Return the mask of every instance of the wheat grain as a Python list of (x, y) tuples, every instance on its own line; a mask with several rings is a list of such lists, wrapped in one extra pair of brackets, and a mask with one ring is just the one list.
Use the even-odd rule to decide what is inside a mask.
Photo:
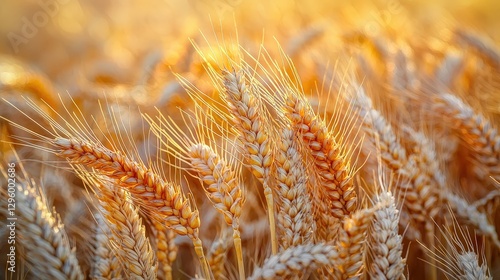
[(170, 229), (165, 228), (165, 226), (157, 221), (153, 219), (153, 225), (151, 229), (155, 238), (156, 246), (156, 254), (159, 264), (158, 277), (164, 279), (168, 280), (172, 280), (172, 266), (177, 257), (178, 249), (175, 243), (175, 239), (176, 235), (174, 231)]
[(248, 280), (269, 279), (287, 279), (292, 278), (297, 273), (302, 273), (309, 270), (329, 266), (334, 266), (337, 262), (338, 258), (338, 254), (333, 247), (322, 243), (316, 244), (300, 245), (295, 247), (291, 247), (265, 260), (264, 265), (254, 270), (253, 274)]

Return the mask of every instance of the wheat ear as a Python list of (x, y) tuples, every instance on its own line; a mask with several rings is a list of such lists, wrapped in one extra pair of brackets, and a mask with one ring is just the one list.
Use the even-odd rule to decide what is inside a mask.
[(223, 279), (225, 270), (225, 265), (230, 242), (229, 244), (228, 240), (230, 235), (228, 230), (223, 230), (223, 232), (219, 238), (215, 241), (213, 243), (210, 248), (209, 252), (207, 256), (207, 260), (212, 272), (215, 279)]
[(175, 239), (176, 235), (174, 231), (170, 229), (168, 229), (161, 223), (156, 220), (152, 220), (152, 225), (151, 229), (156, 243), (156, 255), (158, 260), (159, 266), (158, 277), (164, 279), (168, 280), (172, 280), (172, 265), (176, 259), (178, 251), (178, 248), (175, 243)]
[(333, 266), (337, 264), (339, 256), (334, 247), (320, 242), (319, 244), (315, 244), (300, 245), (295, 247), (291, 247), (265, 260), (263, 266), (255, 269), (249, 280), (269, 279), (290, 279), (298, 273), (303, 273), (309, 270), (325, 267)]
[(496, 45), (492, 42), (466, 31), (457, 29), (455, 32), (455, 36), (460, 40), (468, 45), (474, 49), (486, 59), (492, 66), (496, 68), (500, 68), (500, 53), (495, 46)]
[(475, 226), (479, 231), (490, 239), (497, 248), (500, 248), (500, 241), (495, 226), (490, 223), (487, 217), (484, 213), (479, 212), (478, 209), (471, 205), (464, 199), (450, 192), (445, 192), (442, 194), (445, 201), (446, 201), (453, 212), (458, 218), (463, 219)]
[(91, 279), (101, 280), (108, 279), (118, 279), (121, 273), (121, 268), (118, 257), (117, 259), (115, 253), (110, 247), (110, 238), (112, 234), (101, 213), (97, 213), (95, 216), (96, 223), (94, 231), (93, 249), (92, 264), (90, 276)]
[(306, 186), (307, 179), (306, 172), (301, 154), (297, 149), (294, 132), (290, 129), (286, 128), (282, 131), (281, 137), (276, 154), (276, 172), (278, 208), (278, 230), (281, 250), (312, 242), (312, 234), (315, 230), (315, 224), (313, 220), (311, 205)]
[(78, 164), (94, 168), (98, 173), (116, 181), (117, 185), (128, 190), (133, 197), (141, 203), (141, 206), (145, 207), (154, 215), (164, 222), (167, 227), (173, 230), (180, 235), (187, 235), (193, 242), (196, 253), (200, 260), (205, 277), (209, 278), (210, 274), (208, 266), (206, 262), (201, 241), (199, 235), (200, 220), (198, 211), (192, 209), (190, 200), (186, 199), (179, 186), (174, 185), (166, 182), (158, 175), (141, 163), (132, 160), (119, 152), (115, 152), (106, 148), (102, 145), (76, 139), (61, 138), (57, 138), (52, 141), (58, 150), (56, 154), (74, 164)]
[(366, 267), (369, 279), (397, 279), (401, 280), (405, 279), (404, 273), (405, 261), (402, 257), (403, 246), (402, 243), (402, 236), (398, 234), (399, 212), (395, 205), (394, 198), (390, 192), (382, 192), (378, 197), (379, 202), (383, 201), (387, 201), (387, 206), (375, 211), (373, 220), (368, 230), (367, 247), (367, 255), (371, 258), (371, 262)]
[[(18, 217), (17, 223), (19, 232), (23, 240), (23, 246), (26, 251), (26, 260), (30, 265), (34, 275), (42, 275), (51, 279), (78, 279), (83, 280), (84, 276), (78, 262), (75, 254), (75, 250), (70, 247), (68, 238), (58, 216), (52, 213), (47, 206), (44, 196), (36, 186), (32, 186), (28, 182), (17, 185), (16, 202), (17, 203), (16, 214)], [(7, 209), (6, 205), (1, 209)]]
[(139, 210), (132, 202), (129, 192), (109, 183), (107, 184), (99, 182), (90, 174), (80, 171), (80, 176), (90, 187), (98, 189), (97, 197), (102, 208), (102, 214), (110, 225), (110, 229), (112, 233), (112, 242), (116, 252), (120, 260), (124, 263), (125, 273), (127, 278), (136, 279), (156, 279), (157, 261), (148, 238), (146, 237), (145, 228), (139, 215)]
[(357, 196), (353, 185), (349, 163), (333, 133), (329, 131), (326, 125), (313, 111), (310, 104), (306, 101), (304, 95), (291, 89), (285, 100), (285, 111), (288, 118), (292, 123), (293, 127), (302, 137), (308, 148), (308, 152), (314, 159), (315, 170), (319, 177), (319, 182), (320, 188), (316, 189), (317, 194), (314, 200), (315, 207), (314, 211), (317, 223), (318, 235), (325, 240), (329, 240), (328, 231), (337, 223), (337, 219), (341, 219), (355, 210), (357, 206)]
[(208, 145), (198, 144), (190, 147), (189, 155), (193, 168), (198, 172), (199, 176), (206, 186), (206, 192), (217, 210), (223, 215), (227, 224), (232, 226), (233, 230), (233, 234), (234, 244), (237, 255), (239, 274), (240, 280), (244, 280), (245, 276), (240, 231), (240, 226), (239, 221), (244, 201), (239, 181), (231, 167), (224, 162)]
[(455, 127), (460, 134), (462, 139), (470, 149), (475, 160), (474, 164), (479, 165), (475, 170), (476, 174), (483, 180), (487, 180), (487, 176), (492, 176), (495, 180), (500, 180), (500, 136), (497, 130), (491, 122), (486, 119), (483, 115), (477, 113), (468, 105), (464, 103), (461, 99), (454, 95), (448, 93), (444, 93), (435, 96), (433, 108), (436, 112), (446, 116), (454, 121)]
[(365, 209), (361, 209), (351, 214), (351, 216), (344, 219), (342, 227), (339, 231), (337, 240), (335, 246), (339, 255), (339, 262), (334, 272), (336, 279), (356, 279), (360, 277), (363, 266), (363, 254), (367, 231), (376, 211), (387, 206), (390, 201), (380, 201), (372, 207)]
[[(435, 251), (428, 251), (429, 256), (434, 258), (438, 268), (445, 273), (447, 278), (454, 279), (467, 279), (492, 280), (484, 255), (484, 250), (480, 250), (474, 243), (468, 230), (459, 226), (452, 212), (452, 223), (446, 220), (445, 227), (438, 227), (445, 242), (440, 243)], [(482, 255), (482, 265), (479, 261)]]
[(268, 211), (271, 234), (272, 250), (273, 254), (277, 254), (278, 248), (277, 241), (273, 193), (270, 185), (271, 167), (273, 159), (273, 152), (271, 140), (268, 127), (266, 127), (267, 122), (262, 113), (262, 105), (259, 101), (258, 96), (249, 89), (242, 71), (231, 71), (223, 70), (224, 79), (225, 95), (234, 121), (240, 133), (240, 139), (243, 144), (246, 155), (247, 161), (253, 173), (263, 185)]

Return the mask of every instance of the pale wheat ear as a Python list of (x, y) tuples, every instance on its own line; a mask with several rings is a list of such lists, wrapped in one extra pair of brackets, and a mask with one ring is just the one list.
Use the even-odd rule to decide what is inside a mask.
[(311, 207), (311, 195), (308, 191), (307, 186), (308, 177), (298, 142), (298, 137), (291, 128), (285, 126), (280, 133), (281, 137), (281, 141), (275, 154), (276, 174), (277, 189), (276, 192), (276, 205), (278, 221), (277, 228), (280, 251), (286, 250), (290, 247), (309, 244), (313, 243), (313, 232), (316, 231), (316, 224), (313, 218), (313, 213)]
[[(27, 177), (17, 177), (16, 187), (16, 208), (15, 212), (18, 219), (15, 224), (22, 242), (26, 254), (25, 259), (31, 272), (39, 275), (43, 275), (56, 279), (84, 279), (84, 275), (77, 260), (75, 248), (71, 248), (69, 239), (59, 216), (54, 210), (51, 210), (41, 189), (34, 180)], [(7, 211), (7, 193), (2, 187), (0, 203), (2, 211)], [(2, 164), (0, 172), (5, 179), (9, 178), (7, 171)], [(20, 173), (25, 173), (22, 164), (17, 164), (16, 168), (20, 169)]]
[(500, 169), (498, 168), (500, 160), (500, 137), (498, 133), (498, 128), (484, 116), (480, 113), (475, 112), (472, 107), (468, 105), (458, 97), (452, 94), (446, 93), (433, 95), (434, 104), (431, 108), (446, 116), (446, 118), (452, 121), (452, 128), (456, 130), (461, 139), (471, 151), (474, 161), (472, 162), (475, 166), (474, 170), (479, 178), (487, 183), (492, 183), (487, 180), (488, 176), (492, 176), (496, 180), (500, 180)]
[(253, 280), (270, 279), (285, 279), (290, 278), (297, 273), (305, 273), (314, 269), (326, 267), (332, 267), (338, 264), (339, 254), (333, 246), (322, 243), (316, 244), (300, 245), (295, 247), (291, 247), (281, 252), (266, 259), (262, 267), (255, 269), (253, 275), (247, 278)]
[(129, 192), (110, 182), (103, 181), (79, 166), (76, 170), (79, 176), (88, 187), (96, 190), (96, 195), (101, 207), (97, 208), (109, 226), (112, 234), (110, 240), (115, 252), (117, 253), (117, 257), (124, 266), (124, 273), (127, 278), (156, 279), (157, 273), (157, 261), (151, 245), (145, 234), (145, 228), (139, 215), (139, 207), (133, 204), (132, 200)]
[(225, 266), (229, 251), (232, 238), (231, 232), (228, 227), (227, 229), (222, 229), (220, 234), (217, 239), (213, 241), (207, 255), (207, 261), (209, 265), (215, 279), (223, 279), (227, 275)]
[(93, 279), (113, 279), (118, 278), (121, 274), (121, 266), (119, 261), (111, 247), (110, 239), (111, 233), (107, 223), (101, 213), (98, 213), (94, 215), (96, 222), (94, 226), (93, 244), (91, 270), (89, 276)]
[[(485, 248), (479, 248), (477, 238), (474, 233), (470, 233), (468, 229), (460, 226), (451, 209), (448, 209), (451, 215), (451, 221), (446, 219), (443, 226), (436, 225), (444, 241), (437, 244), (436, 250), (431, 251), (427, 248), (427, 253), (436, 261), (433, 263), (447, 278), (454, 279), (482, 279), (487, 280), (492, 278), (484, 256)], [(426, 247), (423, 243), (422, 247)]]

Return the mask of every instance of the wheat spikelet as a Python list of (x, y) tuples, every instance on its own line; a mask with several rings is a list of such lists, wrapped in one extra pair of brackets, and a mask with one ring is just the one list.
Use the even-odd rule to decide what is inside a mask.
[[(398, 199), (405, 202), (404, 205), (413, 220), (420, 222), (425, 222), (427, 217), (422, 204), (426, 201), (419, 199), (419, 194), (415, 188), (415, 182), (412, 182), (412, 175), (418, 176), (415, 172), (416, 169), (415, 162), (408, 159), (406, 150), (401, 145), (397, 139), (392, 127), (378, 111), (372, 107), (371, 100), (366, 95), (361, 87), (358, 87), (357, 94), (354, 105), (360, 108), (359, 113), (363, 118), (363, 128), (370, 139), (380, 152), (380, 156), (384, 164), (400, 178), (398, 184), (396, 184)], [(429, 190), (427, 185), (416, 182), (421, 186), (425, 186), (425, 190)]]
[(287, 94), (285, 102), (285, 111), (288, 118), (292, 123), (293, 129), (302, 135), (302, 139), (308, 148), (307, 154), (311, 154), (314, 160), (315, 172), (319, 178), (319, 182), (320, 188), (316, 187), (314, 191), (314, 211), (318, 231), (315, 235), (324, 240), (330, 240), (328, 229), (333, 228), (338, 221), (356, 209), (357, 205), (357, 197), (351, 177), (349, 164), (338, 142), (322, 120), (315, 115), (310, 105), (300, 93), (292, 92)]
[(402, 257), (403, 250), (402, 237), (398, 232), (399, 214), (394, 201), (394, 198), (390, 192), (382, 192), (378, 197), (379, 201), (387, 201), (387, 206), (375, 211), (373, 220), (368, 231), (367, 246), (368, 253), (371, 262), (367, 264), (366, 271), (370, 279), (405, 279), (404, 273), (405, 261)]
[[(443, 203), (448, 203), (450, 207), (458, 218), (465, 220), (468, 223), (473, 225), (479, 230), (487, 236), (498, 246), (498, 236), (494, 227), (488, 220), (485, 214), (478, 211), (476, 207), (470, 205), (460, 197), (452, 193), (445, 185), (446, 177), (441, 170), (438, 159), (434, 150), (433, 146), (423, 134), (418, 132), (413, 131), (407, 128), (411, 133), (413, 140), (413, 152), (409, 157), (415, 159), (418, 174), (417, 178), (426, 177), (423, 179), (417, 179), (414, 181), (427, 181), (429, 185), (430, 189), (422, 192), (428, 196), (421, 195), (424, 202), (424, 208), (431, 217), (436, 217), (440, 208)], [(433, 222), (427, 221), (425, 226), (428, 236), (429, 245), (432, 246), (434, 238)]]
[(464, 219), (468, 222), (475, 226), (481, 233), (490, 238), (490, 239), (497, 248), (500, 248), (500, 241), (495, 226), (491, 224), (485, 214), (478, 211), (474, 206), (469, 204), (466, 200), (450, 192), (445, 192), (441, 195), (443, 195), (444, 199), (448, 204), (450, 208), (457, 217), (457, 218)]
[[(232, 227), (233, 231), (233, 238), (237, 256), (240, 279), (245, 279), (244, 273), (243, 254), (241, 245), (240, 222), (240, 217), (244, 202), (243, 193), (239, 179), (239, 175), (241, 170), (240, 165), (235, 162), (235, 157), (231, 155), (229, 159), (226, 159), (226, 154), (230, 153), (225, 143), (220, 149), (221, 156), (210, 146), (217, 146), (217, 138), (212, 126), (214, 121), (211, 112), (202, 116), (200, 107), (195, 107), (195, 116), (198, 121), (194, 131), (190, 130), (192, 139), (182, 131), (173, 122), (160, 115), (158, 118), (159, 123), (153, 121), (151, 117), (144, 115), (151, 125), (155, 134), (166, 139), (161, 140), (165, 147), (164, 151), (177, 158), (181, 161), (189, 163), (196, 175), (205, 185), (204, 190), (212, 204), (218, 212), (222, 214), (226, 223)], [(210, 145), (202, 144), (206, 142)]]
[[(71, 248), (63, 226), (60, 222), (49, 209), (42, 193), (33, 185), (29, 181), (22, 184), (17, 184), (16, 200), (17, 206), (16, 213), (18, 219), (16, 224), (23, 241), (24, 247), (26, 251), (26, 260), (29, 264), (32, 271), (36, 275), (42, 275), (51, 279), (84, 279), (84, 275), (81, 270), (75, 254), (75, 250)], [(2, 209), (7, 209), (6, 205), (2, 205)], [(8, 201), (2, 199), (2, 204)]]
[(463, 30), (457, 29), (455, 32), (455, 36), (461, 41), (465, 43), (476, 50), (479, 54), (486, 58), (489, 63), (494, 67), (498, 69), (500, 66), (500, 54), (497, 49), (495, 45), (485, 39), (471, 33)]
[(297, 144), (294, 143), (295, 136), (292, 130), (285, 128), (280, 135), (282, 140), (278, 145), (278, 149), (276, 153), (276, 172), (278, 207), (278, 230), (281, 250), (312, 242), (312, 234), (315, 230), (315, 224), (313, 220), (312, 211), (306, 188), (306, 172), (302, 158), (300, 153), (297, 149)]
[(480, 165), (473, 171), (483, 180), (487, 181), (487, 176), (492, 176), (495, 180), (500, 180), (500, 137), (497, 130), (492, 123), (488, 121), (485, 117), (477, 113), (469, 106), (457, 97), (451, 94), (444, 93), (435, 96), (433, 109), (454, 121), (455, 125), (463, 140), (469, 147), (475, 160), (473, 164)]
[(323, 188), (331, 202), (334, 216), (338, 218), (342, 218), (356, 209), (356, 194), (353, 186), (348, 162), (342, 152), (340, 145), (335, 139), (333, 134), (329, 131), (325, 124), (320, 118), (316, 116), (309, 104), (304, 98), (297, 93), (292, 93), (287, 97), (285, 110), (294, 127), (302, 134), (304, 142), (308, 144), (311, 153), (315, 160), (315, 164), (319, 174), (322, 179), (321, 183)]
[(338, 239), (335, 244), (339, 257), (338, 265), (334, 271), (335, 279), (356, 279), (360, 277), (363, 266), (363, 255), (367, 231), (371, 221), (378, 210), (387, 206), (390, 201), (381, 201), (369, 209), (361, 209), (351, 214), (351, 216), (344, 219), (342, 226), (338, 234)]
[(189, 155), (191, 160), (191, 164), (198, 173), (202, 181), (207, 185), (206, 190), (209, 197), (218, 211), (223, 214), (225, 220), (228, 225), (232, 226), (234, 243), (237, 254), (240, 280), (246, 279), (245, 278), (242, 249), (241, 248), (241, 241), (239, 221), (244, 200), (238, 179), (234, 172), (209, 146), (198, 144), (191, 147), (189, 151)]
[(142, 224), (142, 220), (139, 215), (139, 211), (137, 207), (133, 205), (130, 195), (127, 191), (110, 184), (101, 183), (84, 171), (79, 171), (79, 175), (83, 178), (84, 182), (90, 186), (98, 189), (97, 196), (102, 208), (102, 215), (110, 224), (110, 229), (112, 233), (111, 241), (120, 260), (124, 263), (125, 273), (127, 278), (136, 279), (156, 279), (157, 261), (148, 238), (145, 236), (145, 228)]
[(474, 243), (470, 234), (467, 230), (458, 225), (457, 221), (452, 214), (452, 219), (451, 223), (447, 220), (443, 227), (439, 227), (440, 232), (443, 236), (444, 242), (439, 244), (434, 252), (428, 251), (429, 255), (434, 258), (439, 269), (445, 274), (447, 278), (460, 279), (478, 279), (489, 280), (493, 279), (490, 274), (484, 255), (484, 250), (479, 249), (477, 244)]
[(261, 111), (261, 106), (257, 97), (249, 88), (245, 81), (245, 78), (242, 71), (230, 71), (224, 70), (223, 73), (224, 78), (225, 96), (229, 104), (229, 108), (233, 116), (233, 120), (237, 127), (240, 133), (240, 139), (246, 152), (247, 163), (250, 165), (253, 173), (263, 185), (267, 203), (271, 234), (272, 248), (273, 254), (277, 253), (278, 248), (277, 244), (273, 193), (270, 185), (271, 167), (273, 159), (273, 148), (266, 121)]
[(254, 270), (253, 275), (249, 278), (250, 280), (267, 279), (289, 279), (298, 273), (302, 273), (312, 269), (333, 266), (337, 263), (339, 257), (334, 247), (323, 243), (315, 244), (300, 245), (295, 247), (291, 247), (265, 260), (263, 266)]
[(177, 257), (178, 249), (175, 243), (175, 239), (176, 235), (174, 231), (170, 229), (166, 229), (164, 225), (153, 219), (151, 229), (155, 238), (156, 246), (156, 254), (159, 264), (158, 277), (164, 279), (168, 280), (172, 280), (172, 266)]
[(200, 223), (198, 211), (191, 208), (190, 201), (186, 199), (178, 187), (166, 182), (159, 176), (139, 162), (135, 162), (118, 152), (114, 152), (100, 145), (74, 139), (58, 138), (53, 140), (53, 143), (58, 149), (57, 155), (66, 159), (73, 164), (79, 164), (94, 168), (101, 174), (115, 180), (118, 186), (124, 188), (130, 192), (132, 196), (140, 201), (142, 205), (152, 212), (170, 228), (180, 235), (187, 235), (192, 239), (196, 252), (200, 259), (205, 274), (209, 275), (198, 230)]
[(215, 279), (223, 279), (225, 270), (224, 266), (226, 262), (229, 246), (228, 237), (230, 236), (229, 231), (223, 229), (223, 232), (219, 238), (215, 241), (213, 243), (208, 252), (207, 257), (207, 261), (209, 265)]
[(97, 222), (94, 230), (93, 251), (91, 272), (89, 276), (92, 279), (97, 279), (101, 280), (108, 279), (116, 279), (120, 277), (121, 266), (118, 258), (116, 258), (115, 253), (110, 247), (110, 240), (111, 232), (102, 215), (99, 213), (95, 215), (96, 222)]

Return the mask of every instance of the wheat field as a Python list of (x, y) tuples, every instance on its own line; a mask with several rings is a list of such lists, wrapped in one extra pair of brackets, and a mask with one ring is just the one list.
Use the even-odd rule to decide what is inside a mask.
[(335, 1), (153, 0), (132, 3), (64, 0), (24, 1), (7, 0), (0, 4), (0, 131), (0, 232), (2, 279), (490, 279), (500, 278), (500, 218), (496, 211), (500, 203), (500, 67), (500, 3), (493, 1), (423, 1), (409, 0)]

